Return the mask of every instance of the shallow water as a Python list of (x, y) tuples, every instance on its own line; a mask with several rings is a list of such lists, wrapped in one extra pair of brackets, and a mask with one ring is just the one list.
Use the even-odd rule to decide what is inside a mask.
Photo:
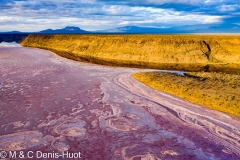
[(0, 47), (20, 47), (22, 46), (18, 43), (14, 42), (1, 42), (0, 45)]
[(60, 152), (64, 151), (75, 152), (81, 152), (82, 159), (206, 159), (227, 159), (236, 160), (240, 158), (240, 124), (238, 118), (231, 116), (196, 105), (164, 93), (153, 90), (132, 78), (130, 74), (140, 71), (152, 71), (148, 70), (103, 66), (72, 61), (58, 56), (48, 51), (30, 48), (13, 48), (1, 47), (0, 52), (0, 117), (0, 150), (13, 151), (27, 151)]

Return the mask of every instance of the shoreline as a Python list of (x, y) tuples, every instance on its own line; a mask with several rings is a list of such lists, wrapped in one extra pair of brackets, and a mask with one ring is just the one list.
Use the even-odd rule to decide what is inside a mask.
[(238, 49), (240, 44), (240, 36), (229, 36), (185, 35), (30, 35), (21, 42), (22, 46), (39, 48), (49, 50), (58, 54), (59, 55), (73, 60), (113, 66), (120, 66), (166, 70), (193, 71), (223, 72), (236, 74), (240, 73), (240, 50)]

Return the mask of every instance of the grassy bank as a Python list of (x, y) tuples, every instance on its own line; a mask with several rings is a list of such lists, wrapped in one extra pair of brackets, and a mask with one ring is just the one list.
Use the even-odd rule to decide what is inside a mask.
[(186, 76), (182, 76), (174, 74), (166, 73), (152, 72), (147, 73), (139, 73), (133, 74), (133, 77), (151, 87), (157, 90), (163, 91), (179, 97), (185, 99), (194, 103), (202, 105), (213, 109), (240, 117), (240, 75), (235, 75), (219, 73), (213, 73), (199, 72), (187, 73)]
[(218, 71), (230, 73), (240, 73), (240, 36), (224, 36), (190, 35), (29, 35), (21, 44), (22, 46), (35, 47), (50, 50), (64, 57), (75, 60), (108, 65), (122, 66), (146, 68), (179, 70), (186, 71)]
[[(240, 116), (240, 88), (239, 84), (240, 64), (240, 36), (195, 35), (30, 35), (21, 42), (21, 46), (34, 47), (50, 50), (64, 57), (74, 60), (108, 65), (134, 67), (171, 70), (176, 70), (196, 72), (202, 71), (214, 73), (191, 73), (184, 77), (178, 76), (173, 74), (153, 73), (139, 73), (132, 75), (137, 79), (153, 88), (170, 93), (195, 103), (233, 115)], [(223, 74), (220, 72), (236, 74), (235, 75)]]

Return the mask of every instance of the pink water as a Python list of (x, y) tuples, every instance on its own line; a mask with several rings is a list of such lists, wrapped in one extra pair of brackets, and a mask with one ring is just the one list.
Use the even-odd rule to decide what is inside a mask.
[(0, 151), (27, 151), (60, 152), (64, 151), (75, 152), (81, 152), (82, 159), (118, 159), (180, 159), (184, 160), (191, 159), (219, 159), (236, 160), (240, 159), (240, 119), (190, 103), (167, 94), (155, 91), (137, 81), (131, 77), (132, 73), (145, 70), (103, 66), (72, 61), (58, 56), (48, 51), (29, 48), (7, 48), (1, 47), (0, 53)]

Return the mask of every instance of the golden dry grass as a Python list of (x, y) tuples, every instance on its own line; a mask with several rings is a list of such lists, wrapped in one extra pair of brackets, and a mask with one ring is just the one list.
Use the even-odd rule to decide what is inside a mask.
[(133, 77), (145, 84), (157, 90), (163, 91), (174, 95), (187, 100), (191, 102), (205, 106), (213, 109), (240, 117), (240, 75), (235, 75), (220, 73), (208, 73), (204, 72), (188, 73), (184, 76), (169, 73), (151, 72), (146, 73), (137, 73), (133, 74)]
[[(194, 71), (222, 72), (240, 74), (240, 36), (234, 35), (171, 35), (67, 35), (29, 35), (21, 44), (22, 46), (42, 48), (53, 51), (61, 56), (75, 60), (108, 65), (135, 67), (159, 69), (171, 70)], [(240, 77), (237, 75), (232, 75), (216, 73), (194, 73), (196, 77), (188, 75), (188, 77), (180, 77), (176, 75), (156, 73), (139, 73), (132, 75), (137, 79), (146, 84), (156, 89), (162, 90), (188, 100), (217, 110), (235, 115), (240, 117), (239, 104), (239, 81)]]
[(50, 50), (64, 57), (80, 61), (84, 61), (101, 64), (122, 66), (161, 69), (167, 69), (189, 71), (202, 71), (209, 70), (207, 71), (240, 72), (240, 36), (232, 36), (188, 35), (30, 35), (20, 44), (24, 46), (41, 48)]

